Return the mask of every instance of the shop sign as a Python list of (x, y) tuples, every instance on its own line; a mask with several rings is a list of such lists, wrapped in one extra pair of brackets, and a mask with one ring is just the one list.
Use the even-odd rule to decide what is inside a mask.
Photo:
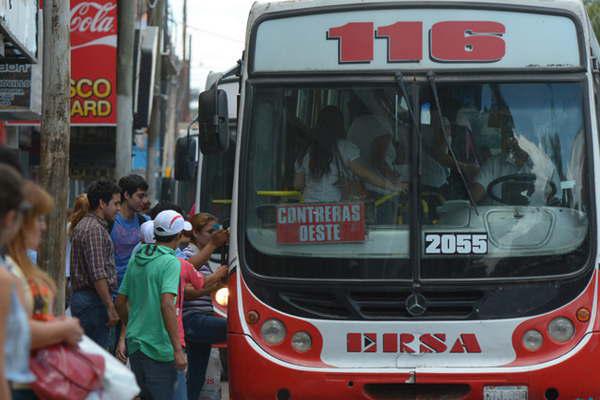
[(277, 243), (282, 244), (326, 244), (360, 242), (365, 241), (365, 216), (364, 203), (324, 203), (290, 204), (277, 206)]
[(6, 118), (25, 119), (39, 118), (41, 111), (41, 106), (40, 102), (41, 94), (41, 78), (38, 66), (29, 64), (0, 64), (0, 117)]
[(71, 41), (71, 87), (70, 91), (71, 105), (71, 124), (76, 125), (116, 125), (117, 117), (117, 96), (116, 92), (117, 78), (117, 0), (95, 0), (91, 1), (77, 0), (71, 0), (71, 19), (70, 23)]

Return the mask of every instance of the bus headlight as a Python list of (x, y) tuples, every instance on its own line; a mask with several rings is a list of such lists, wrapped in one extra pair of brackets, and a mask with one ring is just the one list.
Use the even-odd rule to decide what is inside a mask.
[(300, 331), (295, 333), (292, 337), (291, 342), (292, 348), (296, 351), (300, 353), (304, 353), (308, 351), (312, 348), (312, 341), (311, 336), (306, 332)]
[(543, 342), (543, 337), (541, 333), (536, 330), (529, 330), (523, 335), (522, 342), (523, 346), (528, 350), (533, 352), (538, 350), (542, 346)]
[(551, 321), (548, 327), (548, 332), (551, 338), (559, 343), (563, 343), (568, 341), (574, 336), (575, 330), (573, 323), (567, 318), (563, 317), (558, 317)]
[(286, 329), (283, 323), (276, 319), (269, 319), (262, 324), (261, 329), (261, 335), (267, 344), (272, 345), (277, 345), (283, 342), (286, 335)]
[(229, 304), (228, 303), (229, 291), (227, 287), (224, 287), (220, 289), (215, 293), (215, 300), (220, 306), (225, 307)]

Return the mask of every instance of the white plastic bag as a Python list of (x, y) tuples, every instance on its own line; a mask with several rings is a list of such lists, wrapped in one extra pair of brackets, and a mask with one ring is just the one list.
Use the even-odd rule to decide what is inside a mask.
[(218, 348), (212, 348), (210, 354), (205, 377), (205, 381), (199, 396), (199, 400), (221, 400), (221, 362)]
[(105, 361), (105, 370), (103, 382), (104, 386), (103, 392), (101, 396), (102, 399), (119, 400), (130, 400), (140, 393), (140, 389), (137, 383), (133, 372), (109, 353), (99, 346), (87, 336), (83, 336), (83, 340), (78, 344), (82, 351), (92, 354), (101, 355)]
[(104, 396), (104, 391), (102, 389), (89, 393), (85, 400), (106, 400)]

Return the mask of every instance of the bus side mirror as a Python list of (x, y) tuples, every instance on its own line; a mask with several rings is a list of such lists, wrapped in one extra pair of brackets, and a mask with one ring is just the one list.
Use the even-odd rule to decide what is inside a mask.
[(217, 85), (213, 85), (210, 89), (201, 93), (199, 97), (198, 123), (199, 127), (199, 136), (200, 148), (203, 154), (212, 154), (224, 152), (228, 149), (230, 139), (230, 135), (228, 117), (228, 111), (227, 96), (225, 91), (217, 88)]
[(197, 151), (198, 143), (198, 139), (197, 135), (189, 136), (177, 138), (175, 153), (175, 180), (180, 181), (192, 181), (195, 177), (198, 164), (198, 156)]

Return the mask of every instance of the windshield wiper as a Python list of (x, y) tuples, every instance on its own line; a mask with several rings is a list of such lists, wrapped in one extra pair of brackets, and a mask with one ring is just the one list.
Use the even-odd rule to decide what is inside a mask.
[(429, 71), (427, 75), (434, 97), (434, 99), (437, 110), (443, 137), (447, 148), (466, 191), (471, 205), (478, 217), (479, 215), (478, 209), (475, 202), (467, 181), (462, 170), (450, 143), (448, 139), (449, 135), (447, 128), (443, 122), (443, 116), (439, 99), (434, 71)]
[(416, 118), (416, 114), (413, 110), (411, 100), (410, 102), (408, 91), (405, 84), (404, 79), (402, 72), (397, 72), (395, 75), (396, 82), (401, 90), (403, 95), (405, 99), (409, 114), (414, 125), (418, 128), (417, 120)]
[[(398, 87), (399, 87), (406, 102), (406, 104), (411, 121), (416, 132), (416, 135), (418, 139), (418, 143), (419, 155), (421, 151), (422, 139), (420, 133), (419, 126), (415, 110), (413, 108), (412, 102), (409, 97), (409, 95), (404, 79), (402, 72), (398, 71), (395, 75), (395, 79)], [(422, 174), (422, 167), (421, 158), (419, 158), (418, 166), (417, 171), (419, 176), (423, 175)], [(395, 117), (396, 121), (398, 120), (397, 114)]]

